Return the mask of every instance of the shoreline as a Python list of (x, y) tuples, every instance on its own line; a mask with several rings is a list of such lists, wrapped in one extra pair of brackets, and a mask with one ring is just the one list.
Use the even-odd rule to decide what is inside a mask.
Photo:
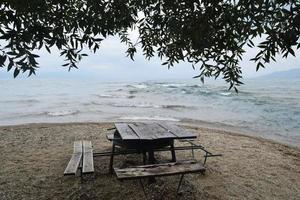
[(206, 126), (202, 124), (201, 125), (197, 125), (193, 123), (181, 123), (181, 125), (192, 128), (199, 128), (211, 130), (220, 131), (223, 133), (221, 134), (228, 134), (234, 136), (252, 138), (250, 139), (255, 139), (262, 142), (268, 142), (274, 144), (280, 145), (300, 151), (300, 144), (294, 144), (286, 143), (282, 141), (279, 141), (275, 139), (270, 138), (266, 138), (257, 134), (256, 135), (251, 133), (251, 131), (247, 132), (248, 131), (238, 130), (240, 129), (236, 127), (232, 127), (233, 129), (222, 127), (212, 127), (213, 125), (213, 123), (209, 124), (211, 125)]
[[(214, 131), (220, 131), (224, 134), (229, 134), (235, 136), (247, 137), (255, 139), (259, 141), (263, 141), (272, 143), (295, 149), (300, 151), (300, 143), (293, 143), (293, 144), (286, 141), (280, 141), (273, 138), (267, 138), (258, 134), (253, 134), (253, 132), (244, 130), (238, 127), (233, 126), (221, 123), (213, 122), (201, 121), (203, 120), (182, 119), (184, 120), (176, 121), (172, 121), (169, 123), (173, 123), (192, 128), (199, 128), (206, 129)], [(148, 120), (116, 120), (114, 121), (103, 121), (99, 122), (95, 121), (91, 121), (69, 122), (43, 122), (31, 123), (27, 123), (8, 125), (0, 125), (0, 129), (2, 128), (17, 127), (27, 126), (58, 125), (66, 125), (71, 124), (69, 125), (92, 124), (112, 124), (116, 122), (129, 122), (133, 121), (142, 122), (151, 122)], [(163, 121), (152, 120), (150, 121), (159, 122), (165, 122)]]

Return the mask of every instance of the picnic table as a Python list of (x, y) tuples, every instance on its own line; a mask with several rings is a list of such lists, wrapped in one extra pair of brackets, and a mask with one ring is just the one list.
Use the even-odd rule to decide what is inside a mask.
[(148, 160), (149, 164), (153, 164), (155, 162), (154, 151), (159, 148), (166, 147), (170, 147), (172, 158), (172, 162), (176, 162), (176, 154), (174, 148), (174, 140), (183, 139), (193, 139), (197, 137), (194, 133), (187, 131), (187, 130), (173, 124), (165, 123), (151, 123), (132, 122), (128, 123), (115, 123), (116, 130), (113, 135), (108, 138), (113, 141), (111, 158), (110, 163), (110, 171), (112, 174), (113, 168), (113, 160), (114, 154), (116, 147), (120, 147), (124, 149), (137, 151), (143, 153), (144, 157), (143, 161), (146, 162), (146, 151), (148, 154)]
[[(75, 175), (79, 168), (80, 170), (81, 174), (94, 174), (94, 165), (93, 158), (97, 156), (110, 156), (110, 161), (109, 170), (112, 174), (114, 170), (118, 180), (139, 179), (141, 185), (146, 198), (147, 200), (147, 197), (142, 179), (145, 178), (149, 178), (150, 183), (154, 181), (154, 177), (164, 176), (181, 175), (177, 189), (177, 194), (179, 192), (182, 181), (185, 174), (194, 173), (204, 173), (206, 160), (208, 157), (221, 156), (221, 154), (213, 154), (200, 145), (193, 142), (192, 140), (196, 138), (196, 134), (174, 124), (153, 122), (151, 123), (130, 122), (126, 123), (115, 123), (115, 130), (113, 134), (108, 134), (106, 138), (112, 142), (112, 150), (108, 152), (93, 152), (93, 149), (91, 141), (74, 141), (74, 150), (71, 158), (64, 172), (64, 175)], [(143, 165), (136, 165), (123, 168), (113, 167), (113, 163), (114, 155), (122, 155), (135, 154), (143, 153)], [(161, 151), (171, 151), (171, 162), (155, 163), (154, 152), (158, 152)], [(192, 150), (193, 159), (177, 161), (176, 158), (176, 151), (180, 150)], [(199, 149), (205, 152), (203, 164), (194, 158), (194, 150)], [(174, 146), (174, 140), (180, 140), (184, 142), (188, 142), (189, 146)], [(148, 152), (148, 160), (146, 154)]]

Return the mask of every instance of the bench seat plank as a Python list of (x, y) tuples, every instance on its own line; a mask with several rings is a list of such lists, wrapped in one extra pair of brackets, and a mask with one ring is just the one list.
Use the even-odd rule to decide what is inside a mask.
[(75, 175), (79, 166), (82, 156), (82, 141), (75, 141), (74, 144), (74, 148), (72, 156), (64, 172), (64, 175)]
[(180, 174), (192, 173), (199, 172), (203, 172), (205, 171), (205, 167), (199, 162), (194, 160), (186, 160), (188, 161), (183, 161), (172, 163), (159, 164), (147, 165), (136, 166), (122, 169), (120, 168), (114, 168), (116, 174), (118, 179), (133, 179), (150, 177), (165, 176)]
[(83, 141), (83, 164), (82, 173), (84, 174), (89, 173), (93, 173), (94, 171), (93, 154), (92, 144), (91, 141)]

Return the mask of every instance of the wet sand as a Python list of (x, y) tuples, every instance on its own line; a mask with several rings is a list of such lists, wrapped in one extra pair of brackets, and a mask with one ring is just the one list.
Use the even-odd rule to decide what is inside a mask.
[[(95, 152), (110, 150), (112, 144), (106, 139), (107, 129), (113, 127), (113, 123), (70, 123), (66, 124), (34, 124), (14, 126), (6, 126), (0, 127), (0, 149), (1, 153), (0, 182), (0, 200), (38, 199), (144, 199), (143, 192), (137, 180), (119, 182), (116, 177), (108, 174), (109, 157), (94, 157), (95, 169), (94, 176), (89, 175), (81, 182), (80, 177), (68, 176), (63, 176), (63, 172), (72, 154), (74, 140), (88, 139), (92, 141)], [(157, 184), (147, 185), (146, 189), (149, 199), (300, 199), (300, 150), (289, 146), (280, 144), (267, 140), (209, 128), (194, 127), (190, 125), (186, 127), (198, 135), (198, 142), (214, 153), (223, 153), (222, 157), (209, 158), (206, 166), (207, 170), (205, 175), (197, 174), (190, 174), (185, 177), (182, 188), (183, 193), (180, 197), (176, 195), (176, 187), (179, 180), (178, 176), (157, 178)], [(116, 156), (115, 165), (120, 166), (141, 164), (142, 160), (141, 155), (131, 155), (127, 156)], [(191, 151), (177, 153), (177, 160), (191, 158)], [(170, 153), (157, 153), (155, 157), (159, 160), (171, 159)], [(203, 152), (196, 152), (196, 158), (203, 161)]]

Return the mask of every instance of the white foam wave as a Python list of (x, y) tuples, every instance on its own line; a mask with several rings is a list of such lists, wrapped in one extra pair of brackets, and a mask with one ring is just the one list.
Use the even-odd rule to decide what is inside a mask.
[(231, 92), (221, 92), (220, 94), (224, 96), (228, 96), (231, 95)]
[(182, 87), (187, 85), (188, 84), (178, 83), (171, 83), (167, 84), (162, 84), (163, 87), (174, 88)]
[(74, 115), (80, 112), (76, 110), (77, 111), (72, 110), (74, 111), (70, 110), (62, 110), (60, 111), (55, 111), (47, 112), (47, 115), (52, 116), (63, 116), (70, 115)]
[(130, 84), (132, 85), (128, 85), (128, 87), (133, 87), (139, 89), (144, 89), (148, 87), (147, 85), (143, 84)]
[(115, 97), (113, 95), (109, 94), (99, 94), (96, 96), (103, 98), (108, 98)]
[(150, 104), (112, 104), (112, 106), (117, 107), (130, 107), (145, 108), (161, 108), (162, 106)]
[(178, 122), (181, 120), (174, 118), (165, 117), (157, 116), (150, 117), (144, 116), (129, 116), (125, 117), (121, 117), (118, 119), (125, 120), (147, 120), (162, 121), (171, 121)]

